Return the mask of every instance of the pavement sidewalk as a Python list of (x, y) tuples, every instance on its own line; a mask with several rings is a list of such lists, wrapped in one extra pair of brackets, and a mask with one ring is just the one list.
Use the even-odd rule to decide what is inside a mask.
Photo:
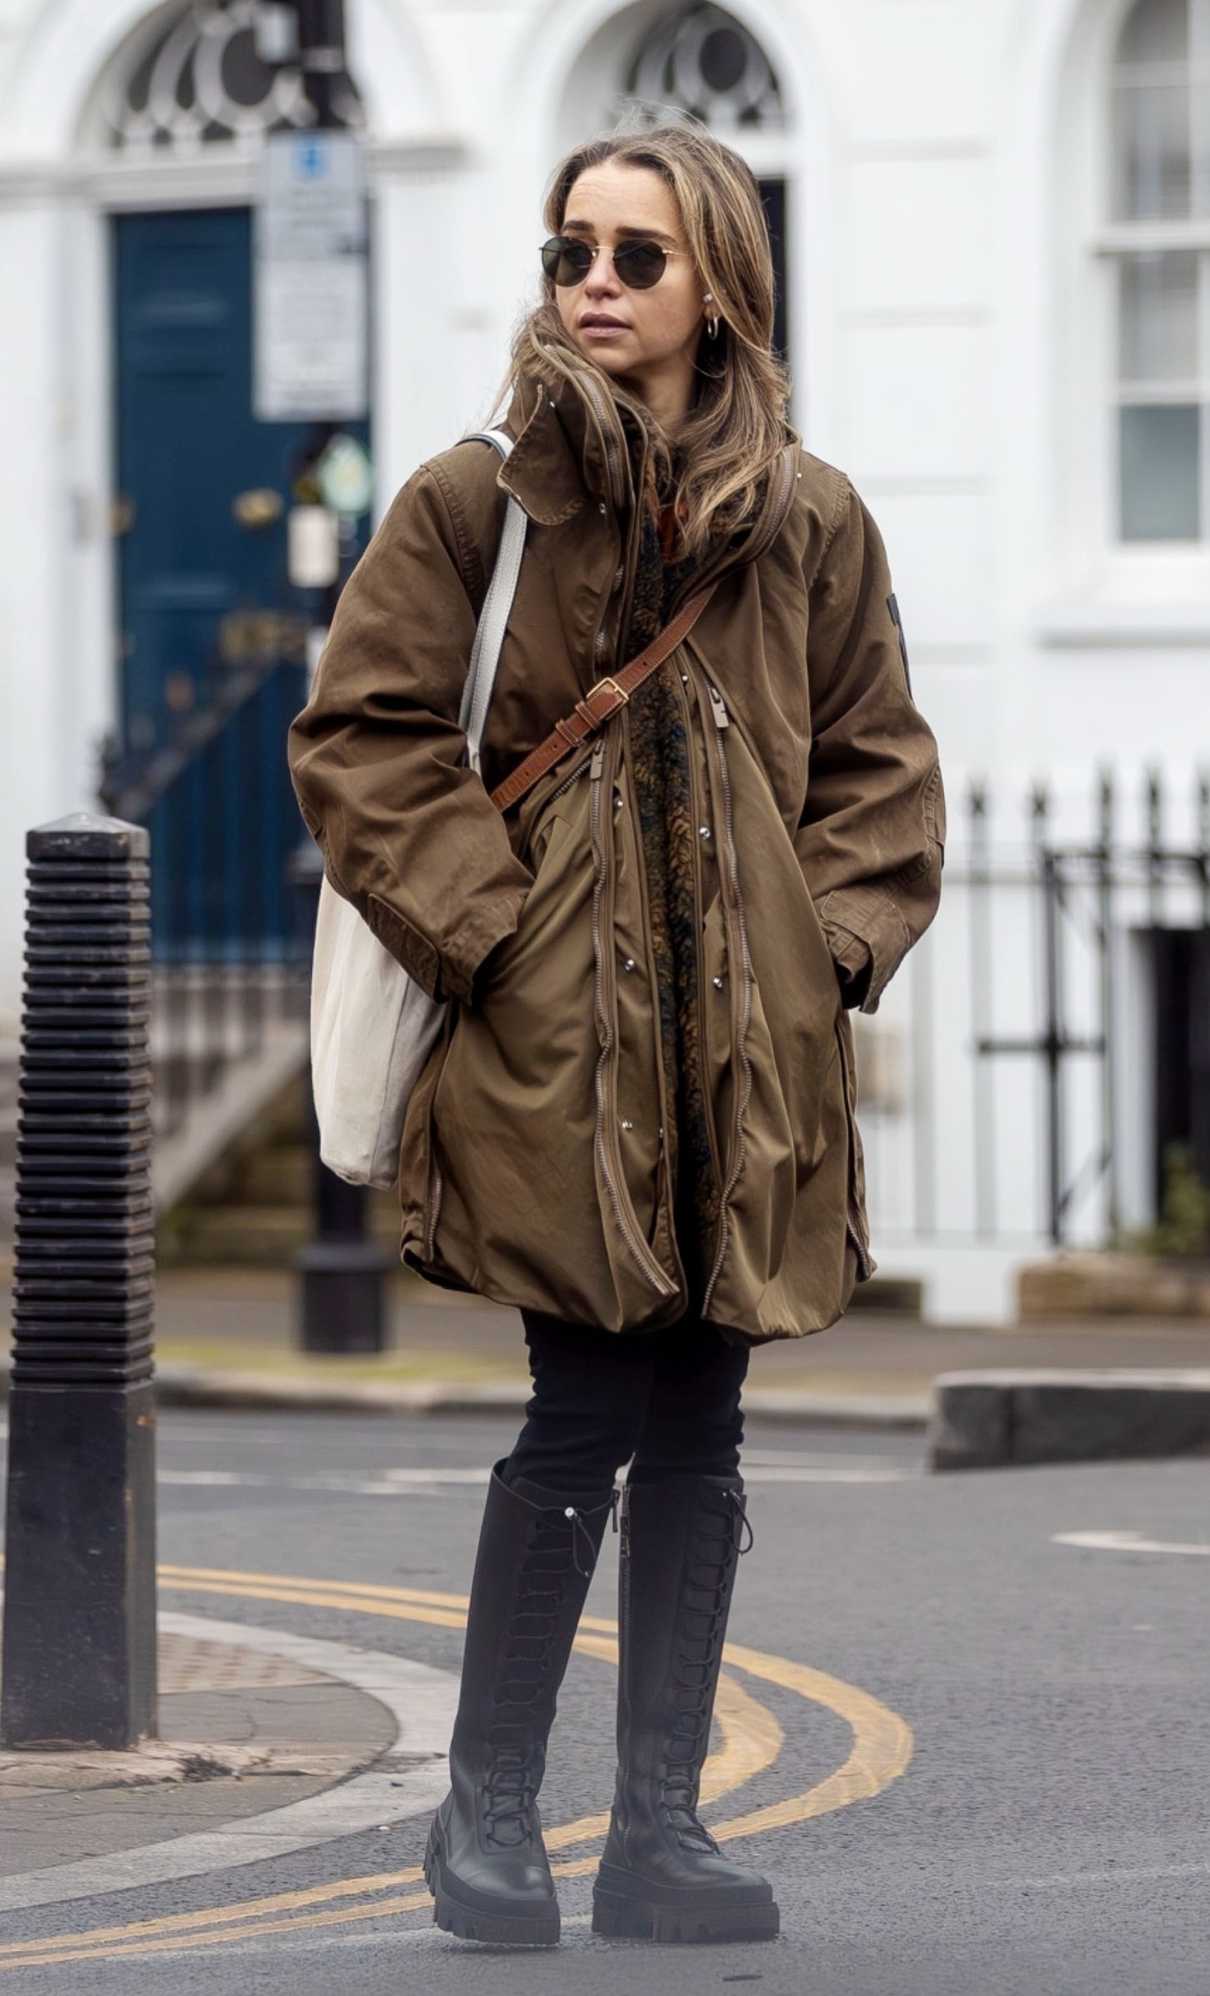
[[(521, 1407), (531, 1390), (518, 1313), (434, 1287), (402, 1269), (389, 1275), (390, 1350), (380, 1355), (310, 1357), (298, 1351), (298, 1280), (291, 1270), (192, 1268), (162, 1270), (157, 1279), (157, 1349), (161, 1404), (279, 1406), (407, 1412)], [(856, 1311), (823, 1334), (768, 1344), (753, 1352), (744, 1398), (747, 1412), (775, 1417), (922, 1426), (928, 1418), (933, 1380), (944, 1372), (1145, 1368), (1194, 1369), (1210, 1365), (1210, 1327), (1191, 1319), (1058, 1319), (1005, 1329), (939, 1327), (896, 1312)]]
[(339, 1677), (269, 1649), (175, 1632), (161, 1625), (158, 1648), (159, 1738), (127, 1753), (69, 1749), (55, 1752), (0, 1751), (0, 1880), (127, 1853), (126, 1862), (134, 1868), (136, 1851), (198, 1830), (239, 1825), (251, 1833), (257, 1816), (323, 1793), (386, 1755), (396, 1738), (390, 1712), (376, 1699)]

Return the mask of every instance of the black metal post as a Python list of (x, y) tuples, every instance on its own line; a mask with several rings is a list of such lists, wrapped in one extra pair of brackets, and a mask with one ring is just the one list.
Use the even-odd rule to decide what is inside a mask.
[(1116, 835), (1116, 793), (1112, 767), (1102, 767), (1098, 779), (1098, 832), (1095, 853), (1099, 963), (1100, 1040), (1102, 1044), (1101, 1079), (1102, 1151), (1105, 1164), (1106, 1186), (1106, 1235), (1109, 1245), (1117, 1245), (1121, 1221), (1119, 1151), (1117, 1132), (1115, 1053), (1117, 1043), (1116, 1020), (1116, 933), (1113, 919), (1115, 878), (1113, 859)]
[(1046, 1019), (1043, 1049), (1045, 1061), (1048, 1110), (1047, 1174), (1050, 1237), (1054, 1245), (1062, 1245), (1064, 1212), (1063, 1183), (1063, 1159), (1064, 1155), (1062, 1061), (1063, 1043), (1060, 925), (1062, 882), (1055, 854), (1046, 848), (1041, 855), (1043, 896), (1044, 942), (1043, 967)]
[(18, 1103), (15, 1309), (10, 1409), (0, 1742), (8, 1748), (129, 1747), (157, 1730), (153, 1343), (154, 1221), (150, 1184), (150, 1053), (149, 836), (144, 827), (81, 812), (29, 833), (26, 959)]
[[(294, 1264), (299, 1274), (299, 1343), (304, 1350), (328, 1354), (382, 1352), (389, 1343), (386, 1278), (394, 1260), (368, 1234), (368, 1191), (341, 1179), (322, 1163), (311, 1087), (306, 1090), (308, 1130), (313, 1157), (313, 1237), (296, 1255)], [(304, 913), (301, 931), (305, 948), (313, 938), (324, 865), (317, 847), (310, 840), (292, 857), (290, 872)]]
[(316, 113), (315, 130), (340, 130), (340, 120), (336, 114), (335, 99), (346, 68), (344, 0), (297, 0), (299, 59), (304, 92)]
[[(322, 1163), (312, 1095), (308, 1088), (308, 1128), (314, 1159), (313, 1194), (314, 1233), (311, 1241), (294, 1258), (300, 1278), (299, 1341), (304, 1350), (326, 1354), (381, 1352), (388, 1344), (386, 1277), (393, 1260), (369, 1237), (367, 1190), (341, 1180)], [(344, 0), (296, 0), (298, 59), (304, 93), (314, 112), (314, 131), (343, 130), (337, 102), (346, 74)], [(308, 953), (313, 936), (324, 867), (318, 850), (309, 837), (291, 858), (289, 872), (300, 896), (302, 946)], [(322, 614), (329, 625), (350, 563), (343, 548), (339, 575), (325, 594)], [(314, 457), (337, 426), (323, 423), (309, 444)]]

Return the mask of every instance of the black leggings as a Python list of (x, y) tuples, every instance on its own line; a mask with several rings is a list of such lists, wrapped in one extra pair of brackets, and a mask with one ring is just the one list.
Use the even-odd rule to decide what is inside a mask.
[(551, 1489), (579, 1495), (608, 1487), (621, 1465), (634, 1458), (629, 1481), (644, 1481), (678, 1473), (734, 1475), (737, 1471), (743, 1428), (740, 1399), (751, 1347), (730, 1344), (714, 1326), (691, 1317), (655, 1332), (614, 1333), (525, 1310), (522, 1314), (534, 1390), (526, 1408), (527, 1418), (502, 1473), (506, 1483), (516, 1474)]

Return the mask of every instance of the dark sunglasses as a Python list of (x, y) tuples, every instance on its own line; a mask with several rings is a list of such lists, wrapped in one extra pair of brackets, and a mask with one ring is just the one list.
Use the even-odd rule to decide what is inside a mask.
[[(653, 241), (635, 240), (624, 243), (613, 252), (613, 267), (619, 279), (627, 288), (643, 289), (653, 287), (664, 274), (668, 258), (683, 253), (667, 249)], [(541, 247), (541, 259), (544, 273), (556, 286), (569, 287), (582, 283), (598, 253), (598, 248), (579, 238), (557, 235), (548, 239)]]

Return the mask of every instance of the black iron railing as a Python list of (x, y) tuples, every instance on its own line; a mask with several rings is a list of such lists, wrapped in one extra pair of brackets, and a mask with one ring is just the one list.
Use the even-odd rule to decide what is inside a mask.
[(155, 1075), (156, 1192), (159, 1203), (170, 1203), (306, 1059), (308, 942), (288, 875), (291, 856), (306, 837), (284, 770), (288, 724), (305, 700), (305, 667), (298, 658), (269, 655), (208, 676), (213, 691), (205, 706), (182, 717), (168, 735), (144, 753), (119, 756), (111, 741), (103, 745), (99, 797), (112, 816), (147, 827), (155, 857), (151, 880), (152, 1047)]
[(1124, 774), (1106, 769), (1078, 779), (950, 781), (949, 832), (940, 915), (886, 992), (877, 1018), (858, 1021), (875, 1232), (880, 1239), (913, 1237), (948, 1244), (1010, 1243), (1023, 1239), (1093, 1245), (1114, 1241), (1155, 1217), (1163, 1201), (1165, 1159), (1174, 1143), (1185, 1146), (1203, 1180), (1210, 1184), (1210, 771), (1192, 770), (1184, 784), (1153, 769)]

